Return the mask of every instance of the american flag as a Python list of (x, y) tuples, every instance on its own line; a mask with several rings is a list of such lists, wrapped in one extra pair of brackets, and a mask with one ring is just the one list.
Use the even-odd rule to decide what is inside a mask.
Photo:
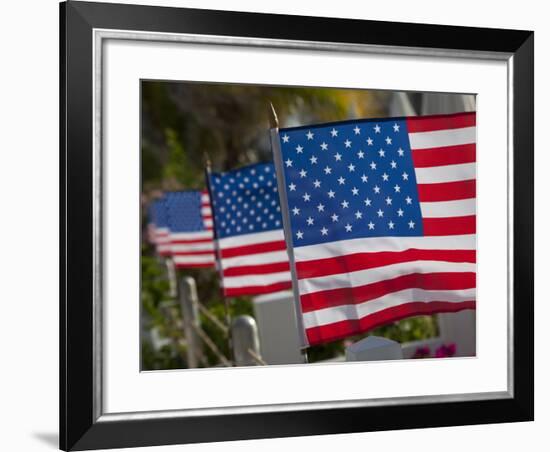
[(474, 309), (476, 296), (476, 113), (462, 113), (451, 115), (365, 120), (283, 129), (279, 133), (281, 174), (286, 196), (292, 246), (302, 322), (305, 333), (304, 341), (312, 345), (348, 337), (409, 316)]
[(187, 191), (169, 192), (165, 194), (165, 201), (169, 231), (170, 253), (177, 268), (212, 267), (215, 263), (211, 211), (208, 192), (191, 190)]
[(220, 262), (224, 295), (229, 297), (233, 296), (263, 294), (289, 289), (291, 285), (291, 280), (282, 223), (275, 170), (273, 163), (261, 163), (222, 173), (211, 173), (209, 179)]
[(150, 242), (154, 245), (158, 255), (163, 256), (170, 256), (170, 244), (167, 212), (164, 198), (154, 200), (150, 205), (149, 210), (148, 237)]

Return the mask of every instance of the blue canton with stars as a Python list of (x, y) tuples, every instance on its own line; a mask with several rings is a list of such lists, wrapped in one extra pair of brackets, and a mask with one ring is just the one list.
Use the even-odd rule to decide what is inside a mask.
[(167, 214), (168, 226), (171, 232), (196, 232), (206, 230), (201, 213), (201, 193), (198, 191), (180, 191), (166, 193), (165, 198), (165, 202)]
[(422, 236), (422, 221), (415, 174), (405, 120), (401, 119), (382, 120), (362, 120), (328, 124), (318, 126), (281, 129), (279, 133), (288, 206), (294, 247), (356, 238), (394, 236)]
[(151, 223), (155, 225), (155, 227), (159, 228), (163, 228), (168, 227), (168, 221), (165, 203), (165, 198), (154, 200), (149, 209), (149, 218)]
[(276, 175), (273, 163), (261, 163), (222, 173), (210, 173), (210, 188), (217, 235), (220, 238), (282, 229), (282, 221), (277, 186)]

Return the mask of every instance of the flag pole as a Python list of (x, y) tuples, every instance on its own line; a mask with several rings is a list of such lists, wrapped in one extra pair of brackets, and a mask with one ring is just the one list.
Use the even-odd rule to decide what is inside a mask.
[[(211, 187), (211, 161), (207, 153), (205, 151), (204, 156), (206, 184), (208, 190), (212, 213), (213, 235), (213, 241), (215, 254), (216, 266), (218, 272), (220, 276), (220, 281), (223, 282), (223, 271), (221, 263), (221, 257), (217, 233), (216, 221), (213, 203), (214, 199)], [(229, 307), (229, 302), (227, 298), (224, 294), (223, 287), (220, 286), (220, 293), (224, 303), (224, 307), (225, 321), (227, 329), (227, 341), (231, 362), (234, 363), (233, 345), (231, 323), (231, 317)]]
[(288, 203), (285, 188), (283, 165), (279, 135), (279, 124), (278, 117), (273, 104), (269, 101), (269, 112), (270, 138), (276, 173), (279, 197), (283, 222), (283, 226), (292, 282), (292, 288), (297, 328), (299, 333), (301, 344), (301, 349), (305, 363), (308, 363), (307, 349), (309, 345), (305, 331), (301, 306), (300, 302), (298, 281), (296, 271), (294, 253), (292, 245), (292, 236)]

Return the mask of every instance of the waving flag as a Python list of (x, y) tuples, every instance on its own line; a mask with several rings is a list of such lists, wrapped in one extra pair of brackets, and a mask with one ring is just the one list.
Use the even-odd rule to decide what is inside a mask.
[(302, 322), (305, 333), (304, 341), (312, 345), (331, 341), (364, 332), (378, 326), (410, 316), (475, 308), (476, 290), (476, 173), (475, 159), (476, 125), (475, 112), (453, 115), (352, 121), (280, 130), (275, 152), (287, 203), (290, 241)]
[(209, 177), (210, 190), (212, 201), (221, 269), (223, 287), (225, 296), (264, 294), (291, 288), (291, 282), (278, 195), (276, 176), (273, 163), (252, 165), (224, 173), (211, 173)]
[(177, 268), (210, 267), (215, 265), (211, 212), (208, 192), (190, 191), (167, 192), (165, 196), (165, 201), (169, 234), (170, 253)]
[(156, 251), (160, 256), (170, 256), (170, 243), (167, 212), (164, 198), (154, 200), (150, 205), (149, 210), (148, 238), (150, 242), (155, 245)]

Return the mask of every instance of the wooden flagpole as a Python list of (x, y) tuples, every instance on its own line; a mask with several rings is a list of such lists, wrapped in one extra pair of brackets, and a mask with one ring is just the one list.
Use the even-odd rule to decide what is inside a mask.
[(282, 216), (283, 220), (283, 226), (286, 245), (289, 260), (292, 283), (292, 288), (295, 310), (296, 322), (301, 342), (301, 350), (304, 358), (304, 362), (308, 363), (307, 348), (309, 346), (304, 326), (299, 294), (299, 289), (296, 271), (294, 253), (292, 245), (292, 237), (290, 219), (285, 188), (282, 156), (280, 147), (279, 128), (279, 121), (273, 104), (269, 102), (269, 109), (270, 138), (277, 178), (278, 190)]

